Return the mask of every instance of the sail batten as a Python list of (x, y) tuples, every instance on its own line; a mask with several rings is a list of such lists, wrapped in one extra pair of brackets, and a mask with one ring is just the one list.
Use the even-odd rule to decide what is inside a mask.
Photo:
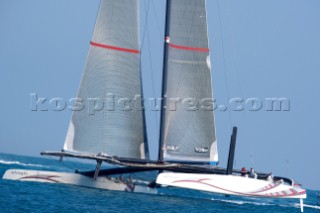
[(88, 56), (77, 97), (79, 98), (84, 109), (73, 112), (66, 139), (64, 148), (66, 151), (95, 154), (102, 153), (110, 156), (114, 156), (139, 159), (148, 158), (144, 153), (148, 153), (147, 139), (145, 129), (144, 111), (137, 107), (142, 97), (142, 87), (140, 65), (139, 17), (138, 0), (102, 0), (100, 6), (92, 38), (90, 44)]
[[(213, 102), (211, 76), (210, 53), (208, 41), (206, 7), (205, 0), (167, 0), (167, 11), (165, 49), (163, 83), (163, 89), (162, 93), (165, 98), (163, 102), (165, 109), (161, 115), (160, 152), (159, 156), (161, 160), (173, 162), (204, 163), (214, 163), (218, 161), (218, 156), (213, 113)], [(171, 106), (173, 99), (175, 106), (173, 110)], [(207, 104), (212, 104), (212, 108), (208, 109)]]

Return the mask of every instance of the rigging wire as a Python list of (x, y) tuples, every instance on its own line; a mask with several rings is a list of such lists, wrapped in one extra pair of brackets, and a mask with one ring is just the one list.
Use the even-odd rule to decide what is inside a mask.
[[(226, 93), (228, 101), (230, 101), (230, 97), (229, 84), (228, 80), (227, 69), (225, 55), (225, 50), (223, 37), (222, 26), (221, 12), (219, 0), (217, 0), (218, 10), (219, 23), (220, 33), (221, 41), (222, 51), (223, 63), (224, 69), (225, 81), (225, 85)], [(233, 122), (230, 109), (229, 111), (228, 109), (229, 115), (229, 120), (231, 127), (233, 126)]]
[[(153, 7), (154, 5), (154, 4), (152, 0), (145, 0), (144, 2), (145, 12), (146, 13), (144, 23), (144, 29), (142, 41), (142, 45), (141, 49), (144, 50), (145, 44), (146, 39), (147, 41), (147, 48), (148, 46), (147, 52), (149, 59), (150, 70), (151, 74), (152, 94), (153, 97), (156, 97), (155, 86), (154, 76), (154, 72), (152, 56), (151, 45), (149, 27), (149, 21), (148, 23), (150, 8), (150, 3), (152, 2)], [(159, 122), (158, 114), (156, 110), (154, 113), (153, 111), (154, 116), (154, 120), (156, 129), (159, 130)], [(159, 141), (159, 136), (160, 135), (156, 134), (156, 140)], [(159, 33), (160, 32), (160, 28), (158, 25), (159, 29)], [(155, 13), (156, 15), (156, 11), (155, 9)]]
[[(149, 12), (150, 4), (151, 1), (150, 0), (145, 0), (144, 3), (145, 15), (146, 13), (144, 23), (144, 29), (143, 33), (142, 40), (141, 50), (144, 49), (144, 48), (146, 33), (148, 25)], [(145, 2), (147, 1), (147, 3)]]
[[(217, 0), (218, 11), (219, 23), (220, 32), (221, 42), (222, 50), (223, 64), (224, 68), (225, 82), (225, 87), (227, 95), (227, 99), (228, 103), (231, 99), (230, 98), (230, 90), (228, 77), (227, 70), (225, 54), (225, 48), (223, 36), (222, 25), (221, 11), (220, 2), (221, 1)], [(231, 112), (231, 109), (227, 109), (228, 111), (230, 125), (231, 129), (234, 125)], [(235, 164), (236, 167), (237, 157), (234, 158)]]
[[(238, 90), (240, 93), (240, 97), (243, 98), (244, 98), (243, 94), (243, 87), (241, 83), (239, 71), (239, 67), (237, 57), (237, 52), (235, 44), (234, 34), (234, 30), (233, 29), (232, 24), (230, 24), (231, 38), (231, 45), (233, 48), (233, 55), (235, 67), (236, 79)], [(248, 129), (247, 124), (248, 119), (247, 115), (246, 110), (243, 110), (242, 116), (243, 116), (244, 123), (243, 130), (245, 137), (247, 140), (249, 144), (250, 152), (250, 162), (252, 167), (254, 165), (254, 161), (253, 148), (252, 143), (250, 139), (250, 135), (248, 133)], [(228, 4), (226, 4), (226, 7), (228, 7)]]
[(159, 37), (161, 43), (162, 41), (163, 43), (163, 37), (164, 39), (163, 33), (164, 33), (161, 29), (160, 25), (159, 18), (154, 2), (154, 0), (151, 0), (152, 8), (154, 12), (155, 18), (156, 23)]
[[(151, 45), (149, 33), (149, 30), (147, 30), (147, 32), (148, 38), (147, 36), (148, 44), (148, 50), (150, 54), (149, 55), (150, 66), (151, 74), (152, 89), (153, 97), (155, 97), (155, 90), (154, 73), (152, 60)], [(156, 129), (159, 130), (159, 113), (156, 111), (153, 112), (155, 119), (154, 119), (155, 121)], [(158, 142), (159, 140), (159, 134), (155, 134), (157, 135), (156, 138)]]

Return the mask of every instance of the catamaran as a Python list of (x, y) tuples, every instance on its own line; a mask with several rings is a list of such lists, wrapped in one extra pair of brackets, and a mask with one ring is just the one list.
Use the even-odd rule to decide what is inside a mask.
[[(233, 168), (237, 131), (235, 126), (231, 137), (228, 165), (226, 169), (218, 167), (218, 153), (212, 99), (212, 83), (207, 23), (206, 0), (166, 0), (166, 24), (165, 29), (162, 96), (163, 96), (158, 160), (150, 161), (144, 110), (131, 110), (132, 103), (140, 105), (143, 98), (140, 59), (139, 12), (139, 0), (102, 0), (92, 38), (87, 59), (78, 94), (78, 99), (72, 115), (64, 146), (62, 152), (44, 152), (40, 154), (63, 158), (67, 157), (93, 160), (97, 162), (95, 170), (88, 172), (67, 173), (44, 171), (16, 170), (7, 170), (3, 177), (5, 179), (69, 184), (113, 190), (149, 193), (157, 194), (157, 188), (164, 186), (177, 187), (229, 195), (274, 198), (299, 198), (301, 203), (301, 211), (303, 211), (303, 202), (307, 192), (288, 178), (274, 177), (266, 173), (258, 173), (250, 178), (247, 174)], [(108, 176), (141, 172), (153, 170), (159, 171), (156, 180), (144, 185), (134, 181), (116, 180)], [(110, 169), (100, 169), (103, 162), (118, 166)], [(173, 103), (174, 107), (169, 107)]]

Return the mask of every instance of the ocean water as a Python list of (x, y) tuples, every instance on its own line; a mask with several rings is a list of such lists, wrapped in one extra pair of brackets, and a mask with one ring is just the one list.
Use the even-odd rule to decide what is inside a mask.
[[(161, 189), (159, 195), (154, 195), (112, 191), (95, 189), (68, 185), (12, 181), (4, 180), (0, 179), (0, 213), (13, 212), (118, 212), (162, 212), (166, 213), (173, 212), (235, 212), (239, 213), (246, 212), (286, 212), (290, 213), (295, 212), (300, 212), (299, 204), (299, 200), (262, 199), (258, 198), (227, 197), (220, 195), (215, 195), (210, 193), (181, 189)], [(68, 161), (61, 163), (57, 160), (39, 157), (29, 157), (5, 154), (0, 154), (0, 178), (7, 169), (33, 169), (57, 171), (72, 171), (76, 168), (85, 170), (94, 168), (93, 165)], [(308, 199), (305, 200), (305, 212), (320, 212), (320, 204), (315, 191), (308, 190)], [(156, 175), (152, 173), (146, 173), (143, 178), (151, 179)]]

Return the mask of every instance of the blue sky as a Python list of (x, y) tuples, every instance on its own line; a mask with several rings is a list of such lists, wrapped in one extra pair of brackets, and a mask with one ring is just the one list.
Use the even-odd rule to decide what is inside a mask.
[[(318, 108), (320, 104), (320, 2), (316, 0), (261, 0), (257, 1), (249, 0), (207, 0), (211, 57), (213, 72), (213, 93), (218, 104), (227, 104), (230, 98), (258, 98), (262, 101), (266, 98), (288, 98), (291, 104), (290, 111), (280, 112), (261, 110), (257, 112), (224, 112), (217, 110), (215, 114), (219, 154), (221, 166), (226, 165), (231, 129), (233, 125), (239, 126), (239, 133), (236, 156), (236, 167), (253, 167), (258, 170), (294, 178), (309, 188), (320, 189), (320, 169), (318, 162), (320, 146), (319, 129), (320, 114)], [(70, 117), (70, 111), (56, 112), (30, 112), (30, 93), (36, 93), (41, 97), (53, 98), (58, 97), (68, 99), (76, 96), (77, 91), (84, 65), (99, 4), (99, 0), (58, 0), (54, 1), (32, 0), (25, 1), (11, 0), (0, 0), (0, 7), (0, 137), (0, 152), (37, 156), (42, 150), (60, 150), (63, 145)], [(144, 89), (146, 97), (160, 97), (162, 69), (162, 58), (165, 0), (150, 0), (149, 15), (146, 20), (145, 8), (148, 4), (148, 0), (141, 0), (141, 32), (147, 26), (142, 52), (142, 58)], [(159, 115), (152, 112), (147, 112), (148, 131), (152, 157), (157, 154)]]

